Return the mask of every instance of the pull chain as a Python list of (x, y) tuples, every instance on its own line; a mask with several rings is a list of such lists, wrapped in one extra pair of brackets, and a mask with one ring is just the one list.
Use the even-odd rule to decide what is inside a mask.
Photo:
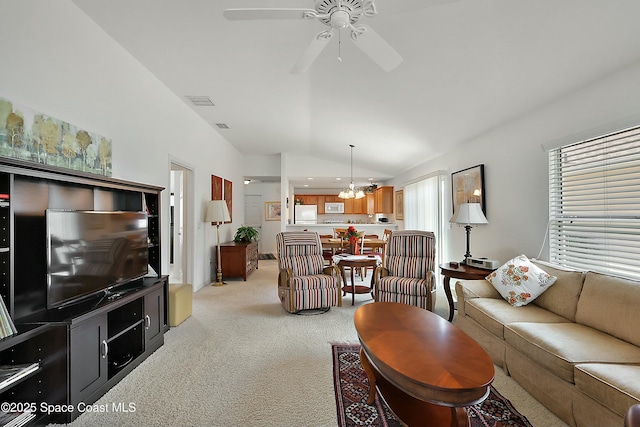
[(341, 53), (341, 30), (339, 30), (338, 33), (338, 43), (339, 47), (338, 60), (340, 62), (342, 62)]

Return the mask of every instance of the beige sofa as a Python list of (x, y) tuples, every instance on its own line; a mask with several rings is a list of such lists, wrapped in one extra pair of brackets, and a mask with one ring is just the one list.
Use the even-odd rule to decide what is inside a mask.
[(640, 403), (640, 283), (591, 272), (566, 271), (540, 263), (535, 264), (558, 279), (552, 286), (530, 304), (522, 307), (513, 307), (504, 300), (487, 280), (462, 280), (455, 283), (459, 308), (454, 323), (484, 347), (494, 362), (546, 407), (571, 426), (584, 427), (622, 426), (625, 415), (631, 405)]

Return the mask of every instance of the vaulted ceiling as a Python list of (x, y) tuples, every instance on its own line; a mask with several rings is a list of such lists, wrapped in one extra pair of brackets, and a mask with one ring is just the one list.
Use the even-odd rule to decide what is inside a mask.
[[(273, 20), (229, 21), (222, 16), (226, 8), (314, 8), (315, 0), (73, 0), (84, 12), (236, 148), (246, 154), (294, 153), (349, 163), (349, 143), (357, 146), (353, 164), (377, 171), (381, 177), (395, 175), (575, 91), (640, 59), (639, 0), (376, 0), (377, 16), (361, 18), (403, 57), (403, 63), (387, 73), (354, 45), (345, 29), (336, 34), (306, 73), (295, 75), (289, 72), (316, 34), (328, 28), (316, 20)], [(208, 97), (215, 106), (195, 106), (188, 96)], [(223, 122), (229, 129), (217, 128)]]

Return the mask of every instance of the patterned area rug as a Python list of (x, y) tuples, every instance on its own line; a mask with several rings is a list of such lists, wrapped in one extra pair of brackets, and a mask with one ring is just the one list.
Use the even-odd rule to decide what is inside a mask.
[[(334, 384), (337, 404), (338, 426), (343, 427), (368, 426), (375, 427), (398, 427), (402, 426), (379, 396), (377, 393), (374, 404), (370, 406), (366, 404), (369, 388), (368, 380), (360, 362), (359, 352), (360, 344), (332, 344), (334, 375)], [(467, 408), (471, 423), (471, 427), (533, 427), (526, 418), (517, 412), (510, 402), (491, 387), (490, 395), (484, 402)]]
[(273, 260), (277, 258), (271, 253), (267, 253), (265, 254), (259, 254), (258, 257), (259, 260)]

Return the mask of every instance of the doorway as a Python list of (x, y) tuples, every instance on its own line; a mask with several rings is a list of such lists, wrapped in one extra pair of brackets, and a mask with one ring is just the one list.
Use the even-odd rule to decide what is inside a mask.
[(170, 226), (170, 238), (169, 271), (171, 283), (190, 283), (192, 275), (187, 262), (190, 244), (189, 240), (190, 218), (189, 212), (191, 208), (191, 203), (188, 189), (192, 178), (192, 170), (184, 166), (172, 161), (170, 169), (170, 210), (169, 214)]
[(245, 195), (245, 225), (250, 226), (254, 228), (259, 232), (258, 239), (258, 249), (259, 253), (262, 253), (262, 207), (263, 207), (261, 195)]

